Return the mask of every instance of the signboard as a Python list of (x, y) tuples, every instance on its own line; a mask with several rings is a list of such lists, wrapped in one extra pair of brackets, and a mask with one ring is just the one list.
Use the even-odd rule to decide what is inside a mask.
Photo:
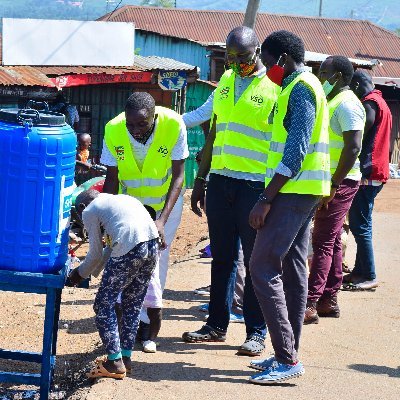
[(112, 75), (104, 73), (90, 74), (81, 74), (60, 76), (55, 78), (50, 78), (55, 84), (59, 88), (78, 86), (89, 85), (105, 84), (118, 83), (150, 83), (152, 78), (152, 72), (135, 72), (125, 72), (121, 74), (116, 75)]
[(68, 66), (132, 66), (134, 59), (134, 27), (132, 23), (119, 22), (55, 20), (15, 19), (3, 18), (2, 55), (3, 65), (22, 65), (41, 66), (45, 65)]
[(167, 71), (159, 70), (158, 83), (163, 90), (176, 91), (181, 89), (187, 85), (187, 78), (186, 80), (187, 75), (185, 71)]

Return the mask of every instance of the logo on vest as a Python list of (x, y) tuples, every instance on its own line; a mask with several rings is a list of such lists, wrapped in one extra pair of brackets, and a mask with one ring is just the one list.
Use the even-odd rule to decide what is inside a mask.
[(257, 104), (260, 104), (260, 106), (263, 102), (264, 101), (262, 96), (260, 95), (253, 95), (251, 96), (250, 97), (251, 101), (252, 101)]
[(220, 90), (220, 100), (222, 100), (227, 98), (230, 90), (230, 87), (225, 87)]
[(166, 157), (168, 153), (168, 151), (167, 147), (162, 145), (158, 150), (158, 152), (163, 156), (161, 157)]
[(125, 157), (124, 150), (124, 146), (115, 146), (115, 150), (117, 159), (119, 161), (124, 161)]

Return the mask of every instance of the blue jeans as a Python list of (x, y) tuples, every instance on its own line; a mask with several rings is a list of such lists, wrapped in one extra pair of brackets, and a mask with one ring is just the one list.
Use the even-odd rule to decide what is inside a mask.
[(354, 198), (352, 205), (349, 212), (349, 226), (357, 245), (357, 249), (355, 265), (353, 271), (354, 275), (359, 276), (368, 280), (372, 280), (376, 279), (374, 257), (372, 239), (372, 215), (375, 198), (382, 189), (383, 185), (375, 186), (361, 185), (357, 193)]
[(248, 271), (250, 259), (257, 231), (250, 227), (248, 220), (250, 212), (264, 188), (264, 183), (231, 178), (216, 174), (211, 174), (207, 189), (206, 206), (210, 238), (211, 250), (213, 258), (211, 268), (211, 283), (208, 326), (225, 333), (229, 324), (230, 315), (235, 283), (237, 264), (235, 263), (239, 248), (239, 239), (242, 244), (246, 274), (243, 301), (243, 313), (245, 321), (247, 338), (253, 335), (266, 336), (266, 325), (254, 291), (250, 275)]

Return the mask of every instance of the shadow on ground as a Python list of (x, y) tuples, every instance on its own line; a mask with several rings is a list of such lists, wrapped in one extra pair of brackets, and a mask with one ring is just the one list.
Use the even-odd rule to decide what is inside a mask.
[(352, 364), (348, 366), (349, 368), (357, 371), (371, 374), (384, 375), (388, 375), (389, 377), (400, 378), (400, 366), (396, 368), (391, 368), (391, 367), (375, 365), (363, 364)]

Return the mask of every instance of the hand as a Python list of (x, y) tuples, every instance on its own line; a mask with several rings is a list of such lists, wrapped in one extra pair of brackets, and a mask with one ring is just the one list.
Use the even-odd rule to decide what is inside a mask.
[(263, 227), (265, 222), (265, 219), (270, 210), (271, 206), (271, 204), (264, 203), (260, 201), (254, 205), (254, 206), (249, 215), (249, 223), (252, 228), (257, 230)]
[[(201, 209), (205, 210), (204, 209), (205, 190), (205, 186), (203, 181), (199, 179), (195, 179), (195, 181), (191, 197), (191, 208), (194, 213), (200, 217), (202, 216), (202, 212)], [(200, 208), (198, 207), (198, 203), (200, 204)]]
[(79, 275), (78, 268), (74, 268), (70, 273), (68, 277), (68, 286), (76, 287), (79, 286), (84, 279)]
[(329, 196), (323, 197), (318, 207), (318, 210), (324, 209), (327, 210), (328, 208), (328, 203), (332, 201), (335, 196), (337, 188), (331, 188), (331, 191)]
[(157, 228), (159, 234), (160, 242), (161, 242), (160, 249), (163, 250), (167, 248), (167, 244), (165, 240), (165, 235), (164, 231), (165, 227), (164, 223), (158, 219), (154, 221)]

